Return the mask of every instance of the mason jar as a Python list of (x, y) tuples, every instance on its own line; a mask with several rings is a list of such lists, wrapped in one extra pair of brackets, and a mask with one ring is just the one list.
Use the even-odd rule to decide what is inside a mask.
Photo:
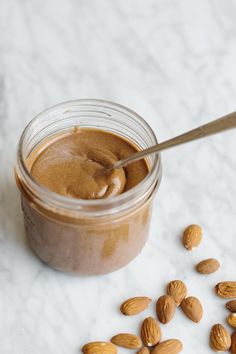
[(147, 176), (135, 187), (117, 196), (105, 199), (89, 200), (84, 200), (63, 196), (53, 192), (38, 183), (31, 175), (26, 161), (43, 141), (49, 141), (56, 135), (69, 131), (77, 126), (100, 129), (117, 135), (128, 141), (139, 150), (147, 148), (157, 143), (156, 135), (144, 119), (129, 109), (118, 104), (106, 101), (91, 99), (84, 99), (61, 103), (46, 110), (35, 117), (26, 127), (22, 134), (18, 145), (17, 160), (15, 170), (16, 181), (21, 194), (21, 202), (26, 233), (31, 248), (39, 258), (50, 266), (60, 271), (83, 274), (102, 274), (111, 272), (124, 266), (137, 256), (142, 249), (148, 237), (153, 200), (161, 180), (161, 165), (160, 154), (150, 155), (146, 160), (149, 170)]

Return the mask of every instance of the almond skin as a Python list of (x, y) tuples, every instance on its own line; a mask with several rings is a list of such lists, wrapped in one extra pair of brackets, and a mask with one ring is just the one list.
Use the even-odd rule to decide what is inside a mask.
[(203, 260), (196, 265), (196, 269), (198, 273), (203, 274), (210, 274), (215, 272), (219, 269), (220, 265), (220, 264), (217, 259), (212, 258), (207, 259)]
[(228, 324), (234, 328), (236, 328), (236, 313), (232, 313), (228, 316), (227, 320)]
[(117, 354), (117, 350), (115, 346), (112, 343), (108, 342), (96, 341), (98, 342), (92, 342), (87, 344), (82, 347), (82, 352), (85, 354)]
[(156, 304), (156, 310), (159, 321), (164, 324), (168, 323), (173, 317), (174, 316), (176, 307), (175, 302), (172, 296), (168, 295), (162, 295), (158, 300)]
[(226, 306), (227, 309), (232, 312), (236, 312), (236, 300), (230, 300), (232, 301), (228, 301), (225, 306)]
[(135, 315), (143, 311), (148, 307), (152, 300), (150, 298), (146, 297), (134, 297), (127, 300), (121, 305), (120, 309), (123, 314), (129, 316)]
[(141, 328), (141, 337), (144, 345), (151, 347), (155, 345), (160, 341), (161, 337), (161, 331), (160, 327), (158, 323), (155, 319), (151, 317), (147, 317), (143, 322)]
[(187, 317), (193, 321), (193, 322), (198, 323), (202, 318), (203, 313), (203, 309), (201, 304), (199, 300), (195, 297), (190, 296), (182, 301), (181, 306), (181, 308)]
[(236, 354), (236, 331), (232, 334), (231, 339), (231, 344), (230, 351), (232, 354)]
[(198, 247), (202, 239), (202, 228), (198, 225), (193, 224), (193, 225), (188, 226), (184, 231), (182, 241), (185, 248), (189, 251), (191, 251)]
[(116, 335), (111, 338), (111, 342), (116, 345), (119, 346), (130, 349), (138, 349), (142, 347), (142, 343), (141, 339), (137, 336), (132, 334), (126, 333), (121, 333), (117, 335)]
[(152, 352), (152, 354), (177, 354), (181, 352), (183, 347), (182, 342), (177, 339), (168, 339), (170, 340), (166, 340), (160, 343), (156, 346), (154, 348)]
[(175, 302), (176, 306), (179, 306), (184, 298), (187, 296), (187, 288), (183, 281), (179, 280), (172, 280), (167, 286), (167, 294), (173, 297), (173, 298)]
[(146, 347), (143, 347), (142, 349), (137, 352), (137, 354), (150, 354), (150, 350)]
[(220, 324), (215, 324), (212, 328), (210, 334), (210, 341), (211, 347), (214, 351), (218, 352), (219, 351), (228, 351), (231, 345), (231, 338), (228, 332), (225, 328), (225, 327)]
[(236, 298), (236, 281), (228, 281), (224, 282), (221, 282), (216, 285), (215, 289), (218, 296), (225, 298)]

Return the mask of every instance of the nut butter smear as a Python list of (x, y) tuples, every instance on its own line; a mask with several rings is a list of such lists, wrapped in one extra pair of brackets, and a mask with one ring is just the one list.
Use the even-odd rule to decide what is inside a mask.
[(43, 143), (32, 153), (28, 159), (28, 165), (31, 174), (37, 182), (52, 191), (65, 196), (81, 199), (99, 199), (111, 197), (118, 195), (136, 186), (148, 174), (148, 168), (146, 162), (142, 160), (133, 163), (124, 168), (113, 170), (106, 174), (97, 173), (105, 167), (108, 167), (118, 160), (125, 158), (136, 152), (137, 148), (130, 142), (112, 133), (106, 132), (101, 130), (88, 128), (75, 128), (70, 133), (61, 133), (55, 137), (51, 137), (48, 141)]

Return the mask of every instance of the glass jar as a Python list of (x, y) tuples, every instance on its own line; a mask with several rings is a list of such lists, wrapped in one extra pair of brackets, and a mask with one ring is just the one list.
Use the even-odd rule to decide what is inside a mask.
[(31, 176), (26, 164), (27, 159), (39, 144), (57, 134), (68, 131), (77, 126), (101, 129), (118, 135), (133, 143), (139, 149), (144, 149), (157, 143), (155, 134), (147, 123), (133, 111), (120, 105), (110, 102), (92, 99), (85, 99), (65, 102), (50, 108), (36, 116), (27, 126), (21, 136), (18, 147), (17, 160), (15, 171), (16, 181), (21, 193), (21, 200), (26, 233), (30, 246), (39, 258), (55, 269), (68, 272), (84, 274), (102, 274), (111, 272), (124, 266), (132, 260), (142, 249), (148, 236), (153, 197), (159, 186), (161, 178), (161, 164), (160, 155), (153, 155), (147, 158), (149, 172), (145, 179), (131, 190), (113, 198), (94, 200), (81, 200), (63, 196), (55, 193), (38, 184)]

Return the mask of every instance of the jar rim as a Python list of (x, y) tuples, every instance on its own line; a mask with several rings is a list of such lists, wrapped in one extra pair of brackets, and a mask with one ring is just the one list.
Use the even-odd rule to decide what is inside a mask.
[[(143, 180), (134, 187), (126, 192), (114, 197), (103, 199), (83, 200), (61, 195), (50, 190), (37, 182), (30, 173), (25, 163), (22, 151), (22, 147), (27, 134), (32, 126), (44, 116), (52, 113), (58, 109), (63, 109), (63, 112), (67, 112), (70, 106), (76, 105), (76, 106), (84, 104), (106, 108), (102, 105), (108, 105), (109, 107), (129, 113), (135, 121), (142, 125), (155, 144), (158, 143), (155, 133), (150, 126), (142, 117), (132, 110), (122, 105), (108, 100), (92, 99), (78, 99), (74, 100), (70, 100), (59, 103), (44, 110), (34, 117), (26, 126), (22, 133), (18, 144), (17, 153), (17, 168), (27, 183), (27, 189), (29, 188), (34, 197), (44, 203), (46, 202), (50, 204), (54, 207), (74, 211), (81, 211), (92, 208), (94, 210), (99, 210), (100, 207), (107, 211), (120, 206), (128, 201), (132, 200), (136, 197), (143, 195), (143, 190), (149, 186), (151, 179), (155, 185), (159, 180), (160, 182), (162, 172), (161, 167), (161, 160), (160, 153), (155, 155), (151, 170), (148, 173)], [(147, 189), (144, 193), (148, 193)]]

